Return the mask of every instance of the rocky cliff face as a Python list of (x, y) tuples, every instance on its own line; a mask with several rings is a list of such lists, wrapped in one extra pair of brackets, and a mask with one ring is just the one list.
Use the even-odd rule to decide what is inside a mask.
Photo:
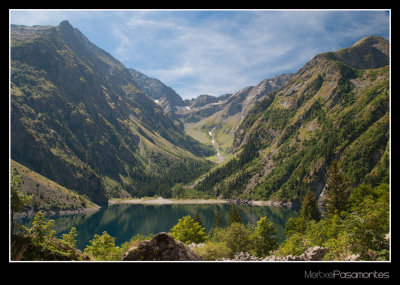
[[(162, 184), (165, 190), (173, 179), (183, 179), (177, 174), (184, 174), (189, 164), (200, 172), (209, 168), (210, 164), (197, 157), (210, 150), (183, 133), (170, 118), (164, 115), (162, 109), (140, 90), (128, 69), (110, 55), (93, 44), (80, 32), (65, 21), (56, 27), (47, 26), (39, 27), (11, 26), (11, 155), (13, 159), (63, 186), (87, 195), (95, 204), (106, 204), (109, 196), (124, 197), (137, 192), (143, 184), (150, 187), (151, 181), (159, 181), (152, 189)], [(140, 195), (146, 195), (146, 190)]]
[(129, 70), (131, 74), (136, 82), (138, 87), (150, 98), (157, 104), (161, 106), (163, 110), (169, 113), (176, 111), (176, 107), (181, 107), (185, 105), (184, 101), (173, 89), (167, 86), (159, 80), (154, 78), (149, 77), (131, 68)]
[(187, 108), (182, 108), (179, 114), (181, 114), (185, 122), (196, 122), (220, 112), (225, 118), (241, 113), (241, 118), (244, 118), (249, 110), (254, 106), (254, 104), (260, 100), (269, 93), (278, 89), (282, 86), (284, 82), (291, 78), (292, 74), (288, 74), (279, 75), (270, 79), (266, 79), (255, 86), (248, 86), (233, 94), (228, 94), (217, 97), (209, 95), (201, 95), (191, 100), (187, 104)]

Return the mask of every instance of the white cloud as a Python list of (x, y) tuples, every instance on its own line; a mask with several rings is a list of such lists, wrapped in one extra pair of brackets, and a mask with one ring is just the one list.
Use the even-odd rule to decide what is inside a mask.
[[(385, 34), (388, 30), (388, 16), (384, 13), (376, 13), (372, 11), (219, 11), (162, 11), (145, 10), (141, 11), (81, 11), (77, 12), (67, 11), (57, 11), (17, 12), (14, 17), (27, 25), (40, 24), (57, 24), (64, 19), (72, 19), (71, 24), (76, 25), (90, 39), (95, 38), (100, 48), (104, 48), (127, 66), (136, 69), (145, 74), (159, 79), (174, 89), (183, 97), (191, 97), (206, 93), (217, 95), (237, 91), (249, 85), (254, 85), (266, 78), (289, 71), (295, 72), (316, 54), (345, 47), (364, 36), (372, 34)], [(105, 33), (95, 32), (100, 22)]]
[[(234, 92), (248, 85), (255, 84), (269, 76), (273, 76), (282, 71), (299, 66), (299, 58), (304, 62), (304, 55), (311, 56), (309, 51), (296, 52), (297, 58), (293, 58), (293, 52), (298, 48), (298, 37), (291, 34), (299, 29), (298, 22), (303, 21), (309, 31), (314, 26), (316, 31), (320, 29), (315, 20), (302, 14), (289, 16), (281, 13), (260, 13), (249, 13), (246, 18), (239, 14), (236, 18), (228, 17), (216, 17), (198, 24), (186, 21), (178, 17), (165, 17), (150, 15), (135, 15), (123, 24), (114, 25), (114, 31), (120, 42), (116, 52), (119, 57), (138, 65), (142, 64), (142, 68), (131, 66), (146, 74), (159, 79), (172, 87), (184, 97), (197, 96), (194, 92), (214, 94), (221, 94), (229, 92)], [(179, 82), (186, 82), (186, 86)], [(147, 58), (150, 53), (152, 58)]]

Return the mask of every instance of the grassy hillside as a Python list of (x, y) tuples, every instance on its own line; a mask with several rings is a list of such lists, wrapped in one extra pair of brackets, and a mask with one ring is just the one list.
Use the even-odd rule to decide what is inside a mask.
[(79, 212), (88, 211), (94, 211), (99, 209), (100, 207), (92, 202), (86, 197), (78, 194), (41, 175), (18, 163), (12, 160), (11, 163), (11, 170), (14, 175), (21, 175), (23, 180), (21, 191), (33, 196), (32, 197), (31, 202), (27, 209), (29, 211), (31, 210), (35, 212), (39, 210), (58, 212), (67, 211)]

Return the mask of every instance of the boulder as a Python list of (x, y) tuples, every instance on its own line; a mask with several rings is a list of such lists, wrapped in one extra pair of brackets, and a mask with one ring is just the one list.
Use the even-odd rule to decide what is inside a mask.
[(136, 247), (131, 248), (123, 255), (122, 260), (125, 261), (201, 261), (202, 257), (195, 252), (186, 245), (180, 241), (176, 241), (173, 237), (164, 232), (158, 234), (154, 236), (151, 240), (142, 242)]
[(319, 246), (315, 246), (315, 247), (308, 248), (304, 253), (298, 256), (294, 256), (290, 255), (286, 256), (278, 256), (272, 255), (267, 257), (262, 260), (265, 261), (322, 261), (325, 255), (329, 250), (328, 248), (324, 248)]
[(324, 248), (319, 246), (315, 246), (315, 247), (308, 248), (301, 256), (300, 254), (300, 260), (309, 261), (318, 261), (322, 260), (324, 256), (329, 250), (328, 248)]

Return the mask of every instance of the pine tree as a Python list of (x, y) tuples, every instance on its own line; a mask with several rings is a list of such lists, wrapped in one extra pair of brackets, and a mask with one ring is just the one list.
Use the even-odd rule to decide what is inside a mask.
[(348, 206), (347, 200), (349, 196), (349, 184), (346, 180), (343, 173), (338, 164), (337, 160), (334, 160), (329, 170), (329, 176), (327, 180), (328, 189), (326, 195), (326, 208), (329, 214), (333, 214), (342, 212), (347, 210)]
[(302, 206), (300, 211), (300, 215), (307, 221), (312, 220), (319, 221), (321, 217), (317, 204), (317, 199), (309, 187), (304, 197), (302, 202)]
[(199, 223), (200, 226), (204, 227), (204, 225), (201, 220), (198, 213), (198, 211), (197, 209), (194, 219), (194, 221)]
[(236, 207), (233, 204), (231, 211), (230, 211), (228, 216), (227, 225), (229, 226), (233, 223), (242, 223), (242, 220)]
[(222, 219), (220, 211), (217, 210), (215, 214), (214, 220), (213, 223), (212, 229), (219, 228), (223, 227), (222, 226)]
[(21, 191), (22, 186), (23, 182), (23, 179), (21, 175), (18, 175), (15, 169), (13, 169), (11, 179), (11, 233), (15, 232), (14, 231), (14, 214), (18, 212), (22, 211), (27, 207), (31, 200), (33, 196), (32, 195), (28, 195)]
[(254, 242), (255, 247), (254, 251), (257, 256), (267, 256), (271, 250), (278, 248), (278, 243), (276, 239), (276, 235), (277, 233), (274, 227), (274, 224), (270, 221), (269, 221), (267, 217), (262, 217), (257, 223), (257, 225), (253, 234), (255, 237), (253, 242)]

